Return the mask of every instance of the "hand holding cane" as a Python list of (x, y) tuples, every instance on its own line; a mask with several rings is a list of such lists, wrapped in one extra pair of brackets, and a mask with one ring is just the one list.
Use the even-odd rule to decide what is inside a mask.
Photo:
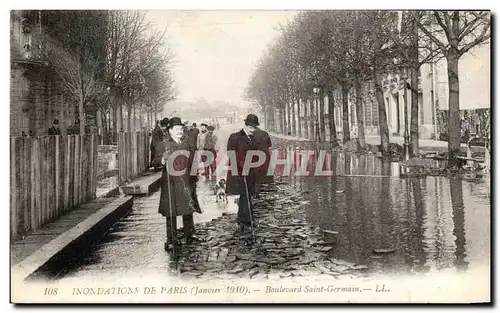
[[(176, 229), (174, 229), (174, 225), (177, 223), (174, 223), (174, 219), (176, 219), (176, 216), (174, 215), (172, 203), (172, 193), (171, 189), (173, 185), (170, 184), (170, 176), (168, 171), (168, 167), (165, 159), (162, 159), (162, 163), (165, 165), (166, 169), (168, 195), (168, 199), (170, 215), (170, 223), (166, 223), (167, 230), (167, 237), (168, 239), (168, 233), (170, 230), (170, 233), (172, 241), (172, 255), (175, 261), (177, 261), (177, 254), (176, 256), (177, 253), (175, 245), (176, 237)], [(167, 244), (169, 245), (168, 240), (167, 240)]]

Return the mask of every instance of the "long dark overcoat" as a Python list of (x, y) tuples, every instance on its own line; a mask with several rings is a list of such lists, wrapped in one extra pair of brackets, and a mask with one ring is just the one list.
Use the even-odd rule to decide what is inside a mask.
[[(255, 139), (251, 141), (242, 128), (241, 131), (231, 134), (228, 140), (227, 148), (227, 152), (229, 155), (230, 151), (235, 151), (238, 173), (234, 173), (228, 170), (226, 181), (227, 182), (226, 189), (226, 194), (238, 195), (245, 192), (244, 180), (242, 175), (245, 159), (248, 151), (253, 150), (258, 150), (258, 145)], [(247, 177), (246, 178), (250, 195), (254, 193), (256, 177), (256, 168), (251, 168)], [(252, 161), (255, 162), (257, 158), (255, 155)], [(229, 157), (229, 162), (232, 160)]]
[(189, 152), (189, 156), (179, 155), (173, 159), (173, 168), (177, 171), (185, 170), (184, 175), (178, 176), (167, 173), (167, 168), (165, 163), (163, 166), (161, 185), (161, 191), (159, 209), (159, 213), (166, 217), (171, 216), (171, 211), (174, 216), (179, 216), (196, 213), (201, 213), (201, 209), (196, 194), (196, 184), (197, 180), (196, 171), (194, 176), (190, 176), (191, 168), (193, 164), (195, 149), (186, 138), (183, 138), (179, 145), (170, 137), (164, 140), (165, 146), (164, 160), (168, 160), (168, 158), (173, 152), (182, 150)]
[(270, 151), (272, 145), (271, 140), (269, 134), (265, 131), (259, 128), (257, 128), (254, 132), (255, 139), (259, 150), (264, 152), (266, 156), (265, 162), (262, 166), (258, 168), (256, 172), (257, 184), (273, 182), (273, 175), (268, 175), (268, 170), (270, 165), (271, 153), (271, 149)]

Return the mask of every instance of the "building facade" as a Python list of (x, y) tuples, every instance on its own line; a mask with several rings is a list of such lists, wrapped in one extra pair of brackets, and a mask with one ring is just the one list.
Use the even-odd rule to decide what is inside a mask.
[(59, 119), (60, 129), (64, 132), (75, 122), (77, 111), (76, 106), (69, 103), (62, 93), (58, 91), (54, 75), (49, 68), (37, 60), (36, 56), (40, 44), (37, 39), (44, 26), (42, 11), (11, 11), (10, 29), (11, 41), (11, 57), (10, 96), (10, 136), (17, 136), (25, 135), (39, 136), (46, 135), (54, 119)]

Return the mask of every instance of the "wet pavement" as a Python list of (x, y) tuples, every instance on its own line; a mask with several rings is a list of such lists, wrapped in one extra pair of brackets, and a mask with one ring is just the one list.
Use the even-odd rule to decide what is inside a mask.
[[(490, 221), (491, 199), (489, 174), (479, 178), (468, 180), (458, 176), (431, 176), (420, 178), (398, 178), (400, 170), (398, 164), (382, 160), (371, 154), (363, 155), (332, 153), (329, 162), (334, 175), (329, 177), (287, 177), (286, 181), (302, 192), (311, 205), (307, 210), (307, 220), (325, 229), (332, 229), (338, 232), (337, 241), (331, 253), (335, 257), (351, 262), (367, 265), (371, 271), (388, 274), (424, 273), (442, 271), (458, 272), (489, 265), (490, 253)], [(275, 140), (274, 144), (280, 149), (292, 149), (304, 147), (305, 143)], [(385, 250), (392, 252), (377, 254), (373, 250)]]
[[(299, 202), (305, 200), (303, 222), (310, 226), (310, 230), (330, 232), (334, 237), (332, 248), (321, 252), (321, 260), (333, 260), (338, 263), (319, 264), (319, 274), (329, 271), (341, 272), (339, 266), (345, 270), (357, 267), (364, 272), (376, 274), (420, 274), (441, 271), (458, 272), (489, 264), (490, 252), (490, 176), (469, 181), (456, 177), (398, 178), (399, 165), (379, 159), (373, 155), (358, 155), (332, 152), (332, 157), (327, 161), (334, 172), (334, 176), (322, 177), (285, 177), (280, 180), (296, 189), (289, 195), (280, 195), (281, 199), (271, 196), (265, 199), (274, 209), (295, 211), (299, 209), (287, 201), (291, 197)], [(98, 277), (108, 274), (115, 277), (129, 273), (146, 276), (154, 274), (167, 273), (171, 265), (169, 256), (163, 249), (165, 234), (165, 221), (157, 212), (160, 192), (148, 197), (136, 198), (131, 213), (118, 222), (108, 233), (90, 255), (86, 256), (77, 264), (73, 264), (60, 273), (59, 279)], [(200, 181), (198, 191), (200, 203), (204, 211), (201, 215), (195, 214), (195, 222), (202, 231), (200, 237), (219, 237), (219, 241), (232, 241), (223, 236), (232, 236), (235, 226), (232, 213), (237, 211), (234, 197), (229, 197), (228, 204), (216, 203), (211, 184), (207, 181)], [(278, 150), (293, 150), (312, 146), (308, 143), (285, 141), (274, 138), (273, 143)], [(188, 271), (204, 272), (191, 263)], [(290, 248), (297, 250), (299, 243), (289, 240)], [(221, 142), (226, 142), (229, 131), (220, 135)], [(218, 265), (214, 265), (208, 272), (217, 273)], [(209, 250), (218, 244), (203, 244)], [(281, 243), (270, 242), (272, 250)], [(256, 266), (247, 266), (246, 273), (252, 270)], [(216, 220), (201, 227), (200, 223)], [(268, 226), (265, 232), (272, 233)], [(287, 250), (281, 245), (278, 250)], [(211, 256), (213, 261), (220, 256)], [(242, 273), (235, 270), (233, 274)]]

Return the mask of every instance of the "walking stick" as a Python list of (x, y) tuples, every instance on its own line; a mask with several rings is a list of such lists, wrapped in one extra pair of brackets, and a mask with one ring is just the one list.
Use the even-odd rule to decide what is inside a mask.
[[(171, 190), (170, 177), (168, 171), (168, 167), (166, 167), (167, 180), (169, 205), (170, 217), (170, 223), (167, 223), (166, 224), (167, 227), (170, 225), (170, 232), (172, 240), (172, 255), (175, 261), (176, 269), (177, 267), (177, 254), (175, 242), (176, 242), (176, 229), (174, 229), (174, 225), (177, 223), (174, 223), (174, 219), (176, 219), (176, 216), (174, 216), (171, 195), (172, 195)], [(168, 232), (169, 230), (167, 229), (167, 237), (168, 239)], [(167, 239), (167, 244), (168, 244), (168, 240)]]
[(245, 187), (246, 195), (247, 199), (247, 203), (250, 215), (250, 225), (252, 233), (252, 237), (254, 244), (256, 240), (255, 239), (254, 227), (253, 218), (253, 212), (251, 206), (250, 198), (246, 176), (243, 176)]

